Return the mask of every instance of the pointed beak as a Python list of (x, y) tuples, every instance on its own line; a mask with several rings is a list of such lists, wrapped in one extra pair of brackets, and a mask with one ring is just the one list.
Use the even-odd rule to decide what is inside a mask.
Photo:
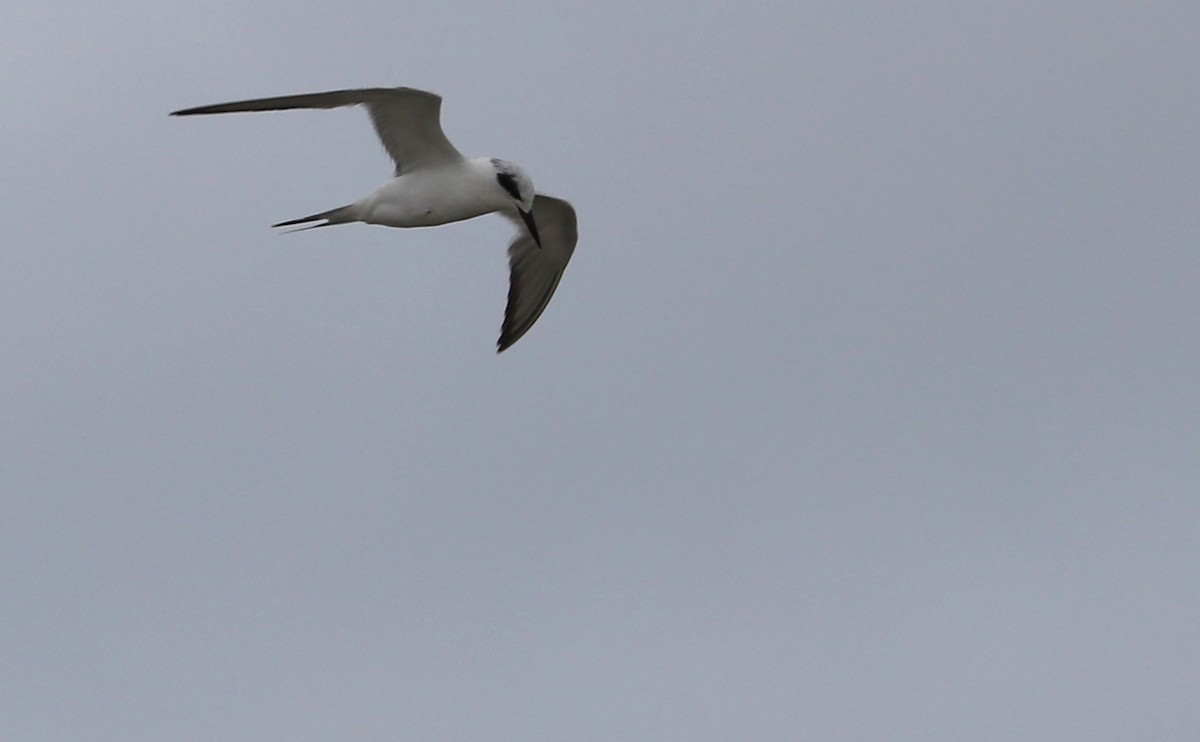
[(518, 210), (523, 220), (527, 227), (530, 234), (539, 250), (542, 246), (536, 224), (531, 211), (525, 211), (519, 208)]

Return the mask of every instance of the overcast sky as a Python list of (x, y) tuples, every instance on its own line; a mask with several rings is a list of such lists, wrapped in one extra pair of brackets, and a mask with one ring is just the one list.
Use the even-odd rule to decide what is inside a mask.
[[(1200, 718), (1200, 11), (1196, 2), (818, 3), (150, 3), (8, 3), (0, 27), (0, 193), (4, 206), (0, 278), (0, 734), (6, 740), (1003, 740), (1196, 739)], [(385, 181), (391, 168), (360, 109), (170, 119), (169, 110), (241, 98), (392, 84), (442, 93), (444, 130), (463, 153), (520, 162), (541, 191), (571, 200), (579, 213), (580, 246), (546, 315), (512, 350), (493, 353), (506, 299), (509, 223), (495, 216), (424, 231), (354, 225), (280, 236), (268, 224), (349, 203)]]

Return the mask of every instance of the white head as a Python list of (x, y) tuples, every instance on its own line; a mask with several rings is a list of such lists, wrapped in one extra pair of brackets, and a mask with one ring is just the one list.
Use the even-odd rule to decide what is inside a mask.
[(527, 226), (536, 244), (540, 247), (540, 239), (532, 214), (535, 192), (532, 180), (528, 174), (520, 167), (508, 161), (497, 159), (490, 160), (495, 171), (497, 183), (508, 195)]

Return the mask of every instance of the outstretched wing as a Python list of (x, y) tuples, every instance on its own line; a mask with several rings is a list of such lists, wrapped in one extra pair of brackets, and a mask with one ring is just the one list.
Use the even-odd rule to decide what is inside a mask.
[(175, 116), (298, 109), (326, 109), (358, 105), (366, 106), (380, 140), (395, 164), (397, 175), (428, 167), (434, 167), (461, 160), (462, 156), (444, 135), (440, 122), (441, 97), (433, 93), (404, 87), (394, 88), (371, 88), (344, 90), (238, 101), (191, 108), (172, 112)]
[(504, 321), (498, 343), (498, 352), (504, 351), (524, 335), (542, 314), (554, 293), (576, 246), (578, 236), (576, 213), (571, 205), (563, 200), (538, 194), (535, 198), (532, 211), (541, 239), (540, 249), (534, 242), (528, 230), (514, 214), (505, 214), (519, 226), (518, 234), (509, 246), (510, 283)]

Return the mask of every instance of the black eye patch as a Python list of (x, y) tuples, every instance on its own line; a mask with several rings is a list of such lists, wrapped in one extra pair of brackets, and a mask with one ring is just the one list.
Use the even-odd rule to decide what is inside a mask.
[(510, 173), (500, 172), (496, 176), (499, 183), (515, 200), (520, 201), (521, 197), (515, 177)]

